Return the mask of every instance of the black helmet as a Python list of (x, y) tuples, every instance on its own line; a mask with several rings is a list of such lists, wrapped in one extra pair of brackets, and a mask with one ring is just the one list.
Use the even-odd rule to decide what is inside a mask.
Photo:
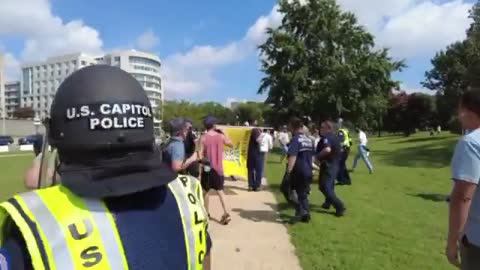
[(145, 92), (136, 79), (126, 72), (118, 68), (104, 65), (95, 65), (78, 70), (68, 77), (60, 86), (51, 107), (50, 120), (50, 132), (49, 139), (51, 144), (63, 152), (77, 151), (110, 150), (126, 148), (150, 146), (154, 144), (153, 115), (149, 100)]
[(178, 175), (161, 161), (160, 152), (154, 146), (153, 116), (149, 100), (141, 85), (132, 76), (118, 68), (100, 65), (87, 67), (77, 71), (67, 78), (61, 85), (58, 90), (51, 108), (49, 127), (49, 139), (51, 144), (58, 149), (60, 160), (58, 171), (62, 178), (62, 184), (80, 196), (100, 198), (130, 194), (166, 184), (175, 179)]

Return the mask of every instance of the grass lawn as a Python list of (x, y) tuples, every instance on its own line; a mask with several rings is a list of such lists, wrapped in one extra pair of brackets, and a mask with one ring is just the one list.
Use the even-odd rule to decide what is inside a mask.
[(29, 153), (21, 152), (16, 152), (14, 153), (0, 153), (0, 201), (3, 201), (11, 197), (13, 194), (24, 191), (23, 179), (23, 175), (26, 170), (32, 163), (35, 154), (28, 152)]
[[(370, 157), (375, 167), (375, 174), (370, 176), (363, 161), (352, 176), (353, 186), (340, 186), (336, 188), (338, 194), (347, 206), (347, 215), (340, 219), (320, 208), (324, 198), (318, 189), (317, 179), (313, 187), (310, 199), (312, 211), (312, 222), (308, 224), (299, 223), (287, 225), (298, 256), (304, 269), (374, 270), (395, 269), (430, 269), (434, 270), (451, 269), (443, 255), (446, 240), (448, 206), (444, 199), (451, 189), (449, 163), (457, 137), (445, 134), (433, 138), (423, 133), (408, 138), (396, 137), (371, 138), (370, 145), (372, 152)], [(267, 176), (277, 197), (282, 217), (288, 221), (294, 212), (287, 204), (278, 191), (284, 168), (281, 164), (277, 163), (278, 157), (272, 157), (270, 161)], [(348, 167), (352, 166), (355, 150), (348, 160)]]
[[(425, 134), (418, 134), (409, 138), (395, 137), (371, 138), (370, 145), (372, 151), (371, 158), (376, 170), (375, 175), (369, 175), (364, 164), (360, 163), (358, 170), (352, 176), (354, 185), (346, 187), (337, 187), (338, 194), (344, 201), (348, 209), (347, 214), (344, 218), (336, 218), (331, 213), (322, 211), (319, 206), (323, 203), (323, 197), (318, 190), (316, 182), (312, 188), (312, 194), (310, 198), (312, 211), (312, 222), (308, 224), (297, 223), (287, 225), (304, 270), (314, 269), (325, 270), (335, 269), (342, 270), (394, 270), (398, 269), (433, 270), (452, 269), (447, 263), (443, 255), (447, 226), (447, 204), (444, 200), (445, 195), (449, 193), (451, 186), (449, 179), (449, 164), (456, 137), (448, 134), (431, 138)], [(7, 157), (2, 154), (0, 158), (0, 200), (3, 201), (15, 193), (23, 190), (22, 175), (33, 159), (33, 154)], [(273, 156), (269, 162), (267, 176), (278, 200), (282, 217), (287, 221), (295, 213), (285, 202), (278, 191), (284, 168), (278, 161), (278, 156)], [(351, 167), (354, 152), (347, 162)]]

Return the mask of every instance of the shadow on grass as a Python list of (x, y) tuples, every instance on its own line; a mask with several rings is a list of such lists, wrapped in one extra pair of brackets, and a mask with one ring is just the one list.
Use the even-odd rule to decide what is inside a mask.
[(397, 144), (414, 143), (430, 142), (444, 140), (446, 139), (446, 137), (437, 135), (437, 136), (426, 137), (416, 138), (409, 138), (401, 141), (393, 142), (393, 144)]
[(406, 167), (442, 168), (449, 165), (452, 157), (455, 142), (451, 141), (446, 142), (439, 141), (431, 144), (410, 147), (389, 151), (384, 151), (372, 152), (379, 156), (382, 161), (389, 165), (395, 166)]
[(433, 193), (421, 193), (417, 194), (407, 194), (410, 196), (422, 198), (422, 199), (431, 201), (436, 202), (447, 202), (447, 200), (449, 197), (448, 195)]

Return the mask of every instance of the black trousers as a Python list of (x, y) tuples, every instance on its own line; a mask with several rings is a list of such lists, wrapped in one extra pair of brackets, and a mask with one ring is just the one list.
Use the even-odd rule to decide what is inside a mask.
[(309, 199), (309, 187), (312, 179), (312, 175), (305, 175), (304, 173), (298, 172), (294, 170), (291, 175), (291, 179), (292, 189), (296, 192), (297, 198), (297, 202), (295, 206), (297, 214), (304, 216), (310, 214)]
[(321, 191), (325, 197), (325, 205), (329, 206), (333, 205), (336, 210), (341, 210), (345, 208), (343, 203), (337, 196), (335, 192), (335, 181), (338, 174), (339, 164), (336, 162), (323, 162), (321, 166), (320, 171), (319, 187)]
[(476, 270), (480, 269), (480, 247), (474, 245), (469, 242), (466, 236), (464, 236), (462, 240), (461, 251), (461, 269), (464, 270)]
[(345, 150), (342, 152), (342, 156), (340, 160), (338, 172), (337, 179), (338, 182), (344, 184), (351, 184), (351, 180), (346, 163), (348, 159), (350, 151), (349, 150)]

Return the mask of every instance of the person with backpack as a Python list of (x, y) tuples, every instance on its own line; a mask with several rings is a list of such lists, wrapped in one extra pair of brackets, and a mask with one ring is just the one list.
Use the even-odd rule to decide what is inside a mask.
[(179, 118), (175, 118), (170, 121), (171, 133), (171, 137), (168, 143), (164, 147), (163, 154), (163, 158), (166, 163), (171, 167), (171, 169), (177, 172), (184, 172), (192, 164), (200, 160), (200, 156), (199, 152), (196, 152), (187, 159), (185, 159), (185, 148), (184, 141), (188, 134), (188, 123), (185, 119)]

